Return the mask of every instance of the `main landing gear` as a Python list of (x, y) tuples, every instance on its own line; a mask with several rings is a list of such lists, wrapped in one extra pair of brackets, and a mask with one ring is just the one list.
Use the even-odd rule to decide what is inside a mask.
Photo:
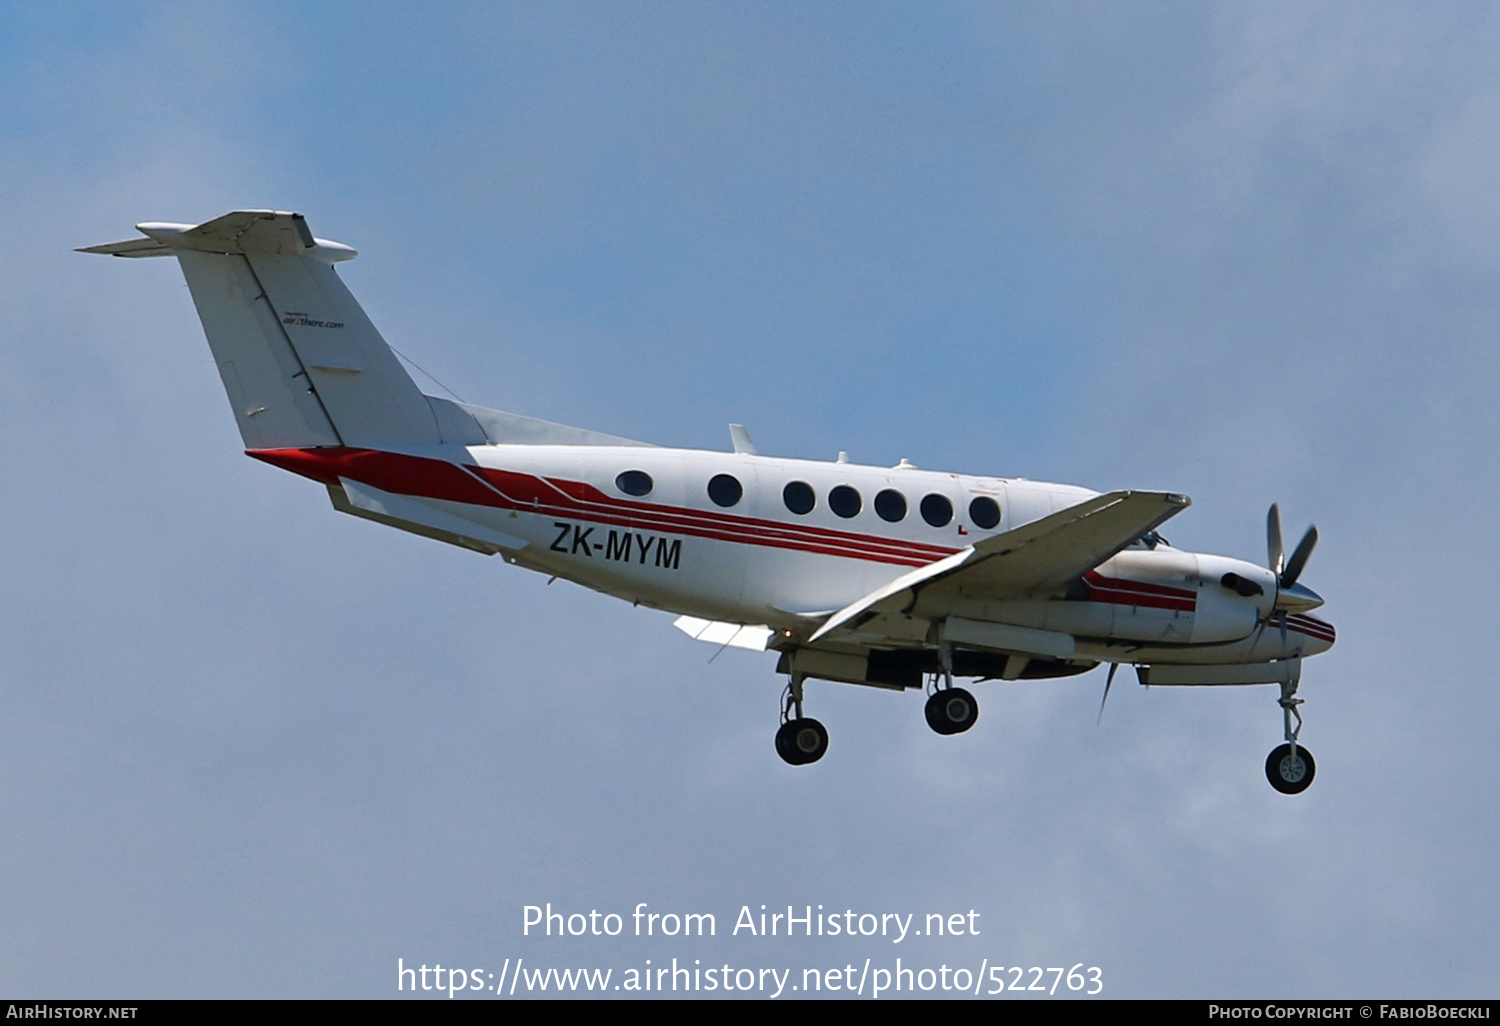
[[(774, 738), (777, 754), (789, 765), (806, 765), (820, 760), (827, 751), (829, 740), (827, 731), (820, 722), (803, 715), (803, 675), (792, 668), (789, 682), (783, 693), (781, 704), (781, 724)], [(978, 702), (970, 692), (953, 684), (951, 647), (940, 645), (941, 672), (931, 677), (931, 691), (924, 708), (927, 724), (939, 735), (952, 735), (968, 731), (978, 719)]]
[(1266, 761), (1266, 775), (1272, 787), (1283, 794), (1297, 794), (1307, 789), (1313, 781), (1316, 767), (1311, 753), (1297, 742), (1303, 722), (1297, 707), (1304, 701), (1296, 697), (1300, 676), (1300, 665), (1290, 682), (1281, 684), (1281, 696), (1278, 702), (1283, 711), (1285, 743), (1272, 750)]
[(819, 721), (803, 716), (803, 679), (800, 675), (793, 673), (783, 697), (781, 714), (782, 724), (776, 733), (775, 742), (776, 751), (784, 761), (791, 765), (804, 765), (819, 761), (827, 751), (829, 739), (827, 731)]
[(924, 711), (927, 723), (937, 734), (950, 735), (967, 731), (977, 721), (978, 705), (971, 693), (964, 689), (955, 687), (945, 687), (934, 691), (927, 700)]
[(967, 731), (977, 721), (978, 705), (973, 695), (967, 690), (953, 686), (951, 645), (942, 644), (939, 651), (942, 668), (941, 674), (934, 677), (934, 689), (927, 700), (924, 711), (927, 724), (938, 734), (951, 735)]

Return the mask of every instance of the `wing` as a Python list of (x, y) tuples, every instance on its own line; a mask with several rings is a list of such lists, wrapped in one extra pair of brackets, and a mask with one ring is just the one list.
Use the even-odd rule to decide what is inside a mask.
[(770, 639), (776, 635), (776, 631), (764, 625), (747, 625), (718, 621), (711, 621), (684, 615), (674, 620), (674, 626), (694, 639), (725, 647), (734, 647), (764, 652), (769, 646)]
[(809, 639), (810, 644), (856, 621), (867, 613), (880, 613), (909, 607), (918, 591), (937, 589), (1000, 599), (1048, 595), (1062, 588), (1191, 504), (1186, 496), (1170, 493), (1119, 491), (1100, 495), (1036, 521), (986, 539), (954, 555), (909, 572), (833, 614)]
[(1039, 520), (977, 543), (974, 547), (979, 556), (964, 572), (965, 584), (978, 584), (988, 593), (1004, 598), (1051, 592), (1095, 567), (1191, 504), (1186, 496), (1170, 493), (1119, 491), (1095, 497)]

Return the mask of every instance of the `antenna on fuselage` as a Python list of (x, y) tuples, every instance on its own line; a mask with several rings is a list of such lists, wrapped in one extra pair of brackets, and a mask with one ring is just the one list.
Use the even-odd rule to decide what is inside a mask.
[(733, 449), (735, 453), (755, 455), (757, 451), (744, 425), (731, 423), (729, 427)]

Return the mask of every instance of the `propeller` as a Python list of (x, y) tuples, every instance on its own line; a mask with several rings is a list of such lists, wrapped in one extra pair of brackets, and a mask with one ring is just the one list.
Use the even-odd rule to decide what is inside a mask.
[(1112, 662), (1108, 672), (1100, 708), (1096, 721), (1096, 728), (1102, 721), (1102, 715), (1114, 677), (1120, 664)]
[(1283, 567), (1283, 544), (1279, 508), (1279, 504), (1273, 503), (1268, 511), (1267, 529), (1268, 566), (1272, 573), (1279, 577)]
[(1267, 540), (1268, 566), (1277, 579), (1278, 591), (1276, 606), (1282, 613), (1283, 626), (1286, 611), (1301, 611), (1323, 605), (1323, 600), (1315, 592), (1297, 583), (1319, 539), (1317, 526), (1310, 526), (1296, 546), (1289, 559), (1284, 559), (1284, 553), (1279, 506), (1273, 502), (1268, 512), (1267, 523)]
[(1318, 532), (1316, 526), (1310, 526), (1295, 549), (1280, 576), (1278, 582), (1282, 588), (1287, 589), (1294, 587), (1318, 540)]

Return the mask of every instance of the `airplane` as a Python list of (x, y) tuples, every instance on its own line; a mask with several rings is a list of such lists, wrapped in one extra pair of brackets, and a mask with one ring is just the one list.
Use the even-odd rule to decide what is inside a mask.
[(1298, 581), (1319, 538), (1312, 526), (1286, 558), (1278, 506), (1268, 509), (1266, 565), (1173, 548), (1157, 529), (1191, 503), (1181, 494), (1132, 490), (1098, 493), (1077, 486), (924, 470), (905, 460), (890, 468), (760, 455), (743, 425), (730, 424), (732, 452), (675, 449), (424, 394), (341, 281), (335, 267), (357, 251), (314, 236), (300, 213), (246, 209), (199, 224), (141, 223), (141, 238), (78, 250), (127, 258), (175, 256), (187, 283), (249, 456), (323, 484), (335, 510), (474, 551), (678, 616), (674, 625), (698, 641), (778, 654), (777, 673), (787, 677), (774, 748), (791, 766), (815, 763), (828, 751), (828, 731), (804, 712), (807, 679), (926, 692), (926, 723), (941, 736), (966, 732), (977, 722), (979, 703), (956, 679), (1016, 681), (1068, 677), (1109, 663), (1100, 715), (1119, 666), (1133, 666), (1143, 686), (1279, 685), (1285, 739), (1266, 759), (1266, 778), (1279, 793), (1299, 794), (1313, 782), (1316, 762), (1299, 740), (1301, 660), (1329, 650), (1337, 639), (1333, 625), (1310, 615), (1324, 600)]

